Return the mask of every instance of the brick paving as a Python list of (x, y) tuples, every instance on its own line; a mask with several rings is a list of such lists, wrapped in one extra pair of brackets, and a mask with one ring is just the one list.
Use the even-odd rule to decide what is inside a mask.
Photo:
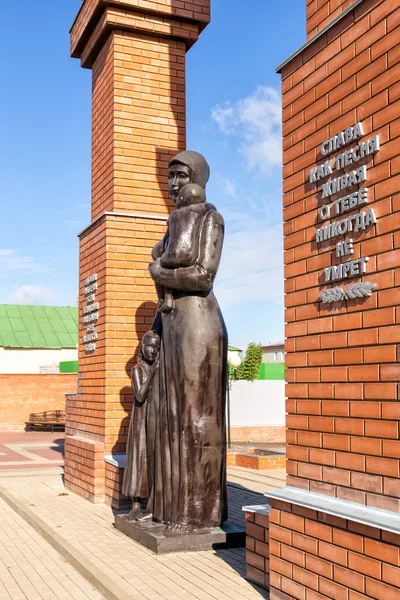
[(18, 469), (40, 469), (52, 467), (62, 467), (64, 458), (64, 432), (0, 432), (0, 472)]
[(102, 600), (103, 596), (94, 588), (46, 541), (11, 508), (0, 498), (0, 596), (1, 600), (18, 600), (22, 599), (39, 600)]
[[(114, 529), (113, 524), (114, 517), (111, 508), (102, 504), (95, 505), (70, 492), (66, 492), (60, 476), (47, 473), (33, 477), (3, 476), (0, 482), (1, 488), (24, 503), (27, 508), (74, 548), (88, 559), (114, 584), (124, 591), (127, 597), (136, 600), (164, 599), (205, 600), (258, 600), (268, 597), (268, 593), (245, 580), (245, 549), (235, 549), (156, 555)], [(265, 497), (251, 488), (260, 486), (259, 472), (247, 472), (247, 479), (241, 478), (241, 470), (230, 469), (229, 477), (235, 478), (235, 483), (229, 485), (230, 508), (230, 518), (236, 521), (243, 521), (242, 505), (265, 503)], [(284, 483), (282, 472), (274, 472), (264, 476), (264, 491), (268, 487), (282, 487)], [(57, 594), (40, 596), (9, 595), (12, 600), (27, 597), (36, 599), (43, 598), (50, 599), (65, 598)], [(3, 521), (3, 514), (15, 514), (2, 502), (0, 506), (0, 517)], [(91, 596), (84, 589), (83, 595), (75, 594), (74, 598), (101, 598), (101, 595)], [(55, 550), (42, 540), (51, 556), (58, 556)], [(29, 579), (22, 566), (20, 577)], [(0, 581), (5, 586), (1, 571)], [(34, 532), (29, 525), (23, 525)]]

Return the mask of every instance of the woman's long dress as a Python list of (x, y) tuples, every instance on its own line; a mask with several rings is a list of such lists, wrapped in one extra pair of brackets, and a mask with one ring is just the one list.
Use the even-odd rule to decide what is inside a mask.
[(220, 260), (224, 231), (223, 218), (214, 210), (210, 210), (204, 219), (199, 239), (191, 242), (199, 245), (199, 258), (192, 267), (164, 270), (161, 266), (157, 275), (153, 276), (156, 283), (174, 290), (175, 306), (171, 313), (162, 315), (158, 404), (156, 417), (153, 480), (148, 510), (161, 522), (189, 525), (199, 529), (219, 526), (227, 517), (225, 400), (227, 369), (227, 334), (222, 315), (212, 289), (212, 285)]

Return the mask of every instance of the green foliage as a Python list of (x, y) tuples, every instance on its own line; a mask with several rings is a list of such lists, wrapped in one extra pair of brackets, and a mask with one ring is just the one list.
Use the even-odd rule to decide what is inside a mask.
[(242, 364), (237, 368), (236, 375), (237, 379), (255, 381), (253, 380), (258, 380), (259, 376), (260, 367), (262, 363), (262, 350), (260, 345), (255, 343), (250, 343), (247, 348), (245, 358)]

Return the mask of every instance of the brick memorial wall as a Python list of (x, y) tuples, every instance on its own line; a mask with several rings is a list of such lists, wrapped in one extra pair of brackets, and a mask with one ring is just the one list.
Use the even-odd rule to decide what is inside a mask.
[(307, 3), (308, 44), (279, 67), (282, 78), (283, 130), (283, 183), (284, 199), (287, 413), (287, 488), (270, 494), (269, 533), (271, 598), (278, 600), (356, 599), (371, 598), (390, 600), (400, 598), (400, 430), (399, 360), (400, 328), (400, 5), (394, 0), (357, 0), (350, 3), (315, 0)]
[[(400, 11), (391, 0), (364, 1), (326, 35), (325, 46), (312, 45), (282, 69), (283, 104), (285, 259), (286, 313), (288, 484), (397, 512), (400, 506), (398, 498), (400, 457), (398, 384), (400, 377), (397, 345), (400, 341), (399, 309), (400, 223), (400, 82), (399, 77), (400, 45)], [(361, 281), (376, 285), (370, 296), (324, 303), (319, 296), (332, 289), (348, 290), (349, 286)], [(333, 194), (332, 182), (355, 173), (357, 181)], [(349, 154), (349, 165), (338, 169), (337, 160)], [(342, 256), (342, 246), (347, 243), (352, 246), (351, 253)], [(315, 174), (315, 165), (322, 165), (321, 173)], [(354, 195), (357, 204), (351, 208), (349, 204)], [(327, 164), (333, 173), (322, 173)], [(356, 138), (352, 137), (358, 123)]]
[(310, 38), (327, 26), (347, 8), (354, 4), (354, 0), (306, 0), (306, 26), (307, 38)]

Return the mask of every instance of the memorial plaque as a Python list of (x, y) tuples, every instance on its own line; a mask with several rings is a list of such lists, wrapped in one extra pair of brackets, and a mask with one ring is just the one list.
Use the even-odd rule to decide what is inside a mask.
[(97, 287), (97, 274), (92, 274), (85, 279), (85, 293), (87, 305), (83, 307), (83, 324), (86, 325), (86, 330), (87, 334), (83, 336), (83, 342), (85, 345), (85, 351), (89, 353), (96, 351), (96, 340), (98, 339), (98, 335), (95, 329), (95, 324), (99, 317), (99, 302), (95, 302)]
[[(310, 184), (315, 184), (317, 191), (322, 191), (321, 199), (322, 203), (318, 210), (318, 222), (330, 220), (328, 225), (317, 224), (315, 239), (316, 244), (321, 247), (325, 241), (338, 238), (349, 234), (348, 238), (336, 242), (335, 257), (344, 260), (325, 268), (323, 278), (325, 283), (329, 283), (366, 275), (369, 257), (350, 258), (354, 253), (354, 241), (350, 234), (365, 231), (372, 225), (376, 224), (377, 220), (373, 207), (369, 207), (369, 198), (367, 185), (368, 175), (367, 165), (357, 167), (357, 163), (365, 158), (378, 152), (380, 148), (380, 135), (374, 135), (363, 141), (359, 140), (364, 136), (363, 124), (359, 122), (323, 142), (320, 148), (321, 155), (329, 157), (324, 163), (312, 168), (309, 172), (308, 177)], [(368, 298), (377, 286), (367, 281), (350, 284), (345, 288), (341, 286), (329, 288), (320, 293), (320, 299), (323, 304), (358, 298)], [(353, 191), (356, 184), (364, 185), (357, 190)], [(338, 199), (337, 193), (345, 192)], [(340, 175), (336, 172), (345, 170)], [(348, 145), (352, 146), (345, 150)]]

